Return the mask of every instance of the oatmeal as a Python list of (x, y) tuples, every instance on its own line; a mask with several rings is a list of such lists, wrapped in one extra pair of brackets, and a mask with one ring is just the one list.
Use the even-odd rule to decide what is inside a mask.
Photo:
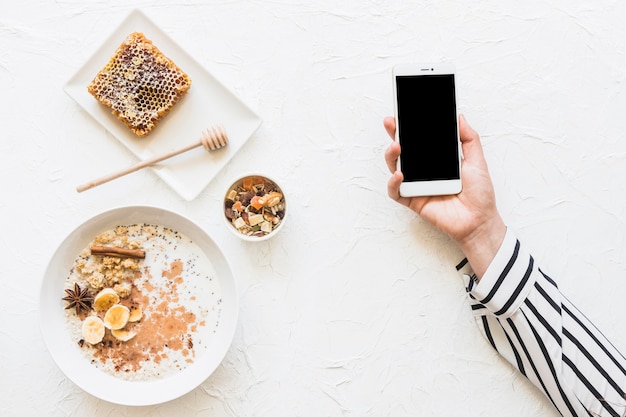
[(218, 326), (221, 312), (221, 294), (214, 268), (206, 254), (193, 242), (184, 235), (162, 226), (142, 224), (117, 227), (100, 234), (77, 257), (66, 280), (65, 295), (66, 315), (70, 333), (76, 344), (94, 366), (117, 377), (129, 380), (144, 380), (168, 375), (186, 368), (200, 355), (206, 351), (211, 338)]

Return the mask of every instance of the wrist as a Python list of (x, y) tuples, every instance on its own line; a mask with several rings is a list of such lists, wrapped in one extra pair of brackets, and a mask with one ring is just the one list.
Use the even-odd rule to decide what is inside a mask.
[(469, 234), (462, 239), (458, 240), (457, 243), (469, 262), (478, 280), (482, 277), (491, 263), (500, 248), (506, 233), (506, 226), (500, 216), (495, 215), (475, 229)]

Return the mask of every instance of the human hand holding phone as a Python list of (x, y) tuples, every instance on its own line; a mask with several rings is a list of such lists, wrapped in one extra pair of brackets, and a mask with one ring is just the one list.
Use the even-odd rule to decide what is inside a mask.
[(384, 127), (393, 141), (385, 153), (385, 161), (392, 176), (388, 182), (388, 194), (393, 199), (415, 211), (421, 217), (441, 230), (456, 242), (464, 253), (478, 277), (482, 276), (500, 246), (506, 231), (506, 227), (497, 209), (494, 190), (482, 148), (479, 135), (472, 129), (463, 116), (459, 116), (459, 134), (464, 157), (462, 163), (462, 175), (463, 189), (459, 194), (451, 195), (406, 197), (400, 196), (400, 186), (403, 180), (403, 173), (397, 169), (397, 160), (401, 153), (400, 144), (394, 140), (396, 135), (396, 122), (394, 117), (384, 118)]

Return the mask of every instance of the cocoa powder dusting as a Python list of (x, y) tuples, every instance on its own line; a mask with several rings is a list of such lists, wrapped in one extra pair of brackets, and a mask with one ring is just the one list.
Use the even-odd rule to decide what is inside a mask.
[[(117, 372), (135, 372), (140, 370), (143, 363), (150, 361), (160, 363), (167, 355), (167, 350), (182, 351), (188, 363), (195, 356), (190, 333), (197, 328), (196, 315), (182, 306), (170, 307), (178, 301), (178, 286), (183, 283), (183, 262), (175, 261), (170, 264), (170, 268), (162, 271), (162, 276), (169, 278), (168, 285), (164, 288), (157, 289), (157, 296), (152, 300), (144, 294), (134, 285), (129, 299), (121, 301), (128, 306), (140, 304), (145, 314), (138, 323), (129, 324), (129, 330), (136, 332), (136, 336), (129, 341), (121, 342), (107, 332), (102, 342), (95, 347), (94, 357), (105, 364), (109, 359), (113, 363)], [(145, 284), (151, 291), (155, 289)]]

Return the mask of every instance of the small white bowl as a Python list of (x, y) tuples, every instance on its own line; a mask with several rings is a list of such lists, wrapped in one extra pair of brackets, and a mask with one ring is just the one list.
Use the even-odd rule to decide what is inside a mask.
[[(246, 241), (257, 242), (266, 240), (276, 235), (284, 225), (287, 213), (286, 199), (283, 190), (277, 182), (265, 175), (257, 174), (247, 174), (232, 182), (225, 193), (223, 201), (223, 209), (225, 225), (233, 234)], [(243, 216), (259, 214), (263, 214), (263, 220), (253, 226), (250, 225), (250, 219), (246, 221), (239, 213), (247, 213)], [(256, 195), (263, 206), (257, 214), (250, 201), (252, 195)], [(237, 201), (243, 202), (241, 210), (232, 210)], [(279, 202), (275, 205), (267, 199), (280, 198)], [(274, 217), (275, 225), (270, 219)], [(253, 222), (261, 219), (257, 217)], [(237, 222), (241, 227), (237, 228)]]

